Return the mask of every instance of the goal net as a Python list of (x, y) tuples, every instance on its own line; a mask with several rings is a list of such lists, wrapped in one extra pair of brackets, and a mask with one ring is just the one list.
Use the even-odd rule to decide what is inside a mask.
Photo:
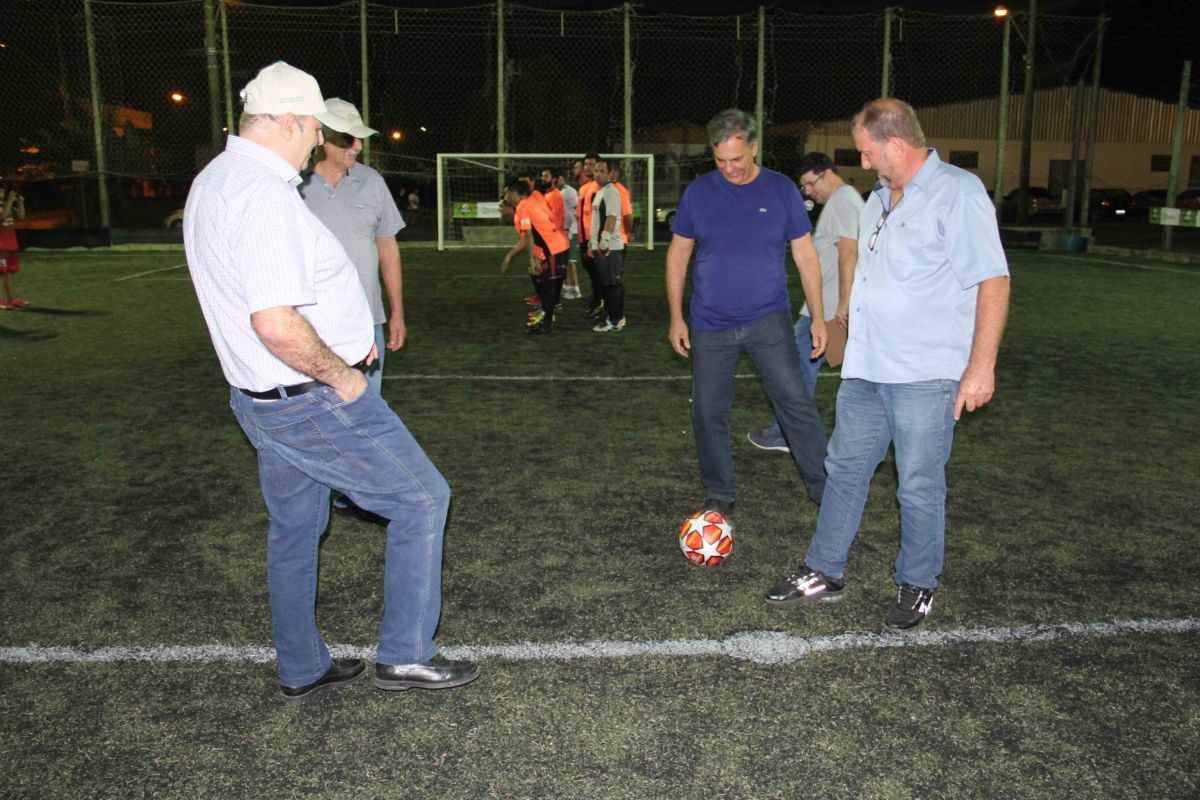
[[(485, 153), (481, 154), (443, 153), (437, 155), (437, 187), (438, 249), (465, 247), (510, 247), (517, 241), (510, 210), (502, 209), (501, 202), (505, 183), (521, 174), (528, 173), (536, 177), (546, 168), (554, 172), (562, 171), (570, 184), (574, 162), (581, 160), (579, 154), (513, 153)], [(604, 154), (605, 160), (622, 168), (620, 183), (629, 189), (634, 220), (634, 229), (630, 246), (653, 249), (655, 219), (653, 191), (654, 156), (649, 154)]]

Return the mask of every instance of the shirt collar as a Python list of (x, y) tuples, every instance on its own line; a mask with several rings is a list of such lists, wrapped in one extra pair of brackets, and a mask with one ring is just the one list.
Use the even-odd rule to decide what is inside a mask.
[(245, 138), (235, 135), (228, 135), (225, 151), (247, 157), (259, 163), (294, 188), (300, 184), (301, 178), (299, 171), (271, 149)]
[(935, 174), (938, 170), (942, 162), (934, 148), (926, 148), (927, 156), (926, 160), (911, 179), (907, 182), (906, 187), (910, 185), (915, 185), (923, 189), (927, 189)]

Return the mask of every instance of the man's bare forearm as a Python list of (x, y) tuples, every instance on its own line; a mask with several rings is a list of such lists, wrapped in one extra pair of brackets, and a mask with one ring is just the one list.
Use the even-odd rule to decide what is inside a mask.
[(338, 390), (350, 387), (361, 374), (333, 352), (317, 334), (308, 321), (293, 307), (284, 306), (262, 310), (251, 315), (251, 322), (260, 339), (269, 351), (290, 367)]

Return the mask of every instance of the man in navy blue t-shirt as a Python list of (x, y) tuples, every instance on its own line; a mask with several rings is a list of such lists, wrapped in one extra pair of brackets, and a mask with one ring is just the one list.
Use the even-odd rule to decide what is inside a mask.
[[(702, 175), (687, 187), (677, 209), (667, 260), (667, 292), (671, 318), (669, 340), (677, 353), (692, 360), (693, 384), (692, 416), (707, 507), (728, 514), (736, 498), (729, 430), (736, 362), (743, 349), (753, 358), (775, 409), (792, 455), (803, 476), (809, 496), (819, 504), (824, 491), (826, 434), (803, 374), (792, 331), (784, 254), (790, 247), (812, 315), (813, 360), (824, 352), (826, 341), (819, 264), (803, 199), (793, 180), (756, 164), (757, 134), (754, 118), (739, 110), (731, 109), (717, 114), (706, 127), (717, 170)], [(683, 314), (684, 286), (692, 251), (696, 253), (688, 321)]]

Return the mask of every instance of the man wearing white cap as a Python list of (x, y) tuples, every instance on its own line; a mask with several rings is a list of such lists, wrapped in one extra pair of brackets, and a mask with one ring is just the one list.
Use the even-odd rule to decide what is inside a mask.
[[(406, 225), (380, 173), (356, 160), (362, 151), (362, 140), (378, 133), (364, 124), (360, 113), (353, 104), (338, 98), (325, 100), (327, 111), (315, 115), (322, 125), (323, 143), (317, 151), (313, 169), (303, 175), (300, 191), (306, 205), (337, 237), (355, 265), (370, 307), (379, 359), (366, 370), (369, 385), (375, 392), (380, 392), (385, 350), (395, 351), (403, 346), (406, 335), (402, 295), (401, 259), (395, 236)], [(387, 294), (391, 317), (386, 316), (380, 289), (380, 277)]]
[(269, 514), (267, 565), (274, 637), (283, 700), (301, 703), (316, 692), (358, 680), (366, 671), (361, 659), (332, 659), (315, 622), (319, 542), (328, 524), (330, 489), (341, 491), (361, 507), (388, 519), (381, 632), (374, 685), (384, 690), (439, 689), (465, 684), (479, 676), (476, 664), (445, 660), (433, 639), (440, 615), (442, 540), (449, 501), (449, 486), (378, 392), (369, 392), (362, 370), (377, 357), (370, 311), (354, 266), (339, 242), (306, 208), (296, 189), (312, 149), (321, 142), (321, 127), (315, 116), (328, 110), (314, 78), (280, 61), (262, 70), (241, 92), (245, 105), (238, 136), (229, 136), (225, 150), (194, 179), (184, 212), (184, 242), (193, 283), (230, 392), (230, 407), (258, 454), (260, 486)]

